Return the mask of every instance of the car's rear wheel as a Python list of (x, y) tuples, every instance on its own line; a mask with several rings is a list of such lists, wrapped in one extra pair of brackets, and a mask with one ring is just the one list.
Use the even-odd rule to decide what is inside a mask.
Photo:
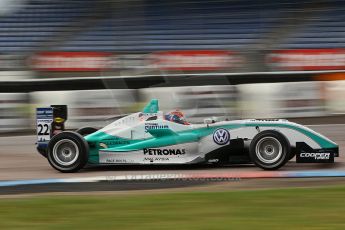
[(97, 131), (97, 129), (92, 127), (85, 127), (81, 128), (75, 131), (78, 133), (83, 136), (85, 136), (93, 133)]
[(62, 172), (75, 172), (79, 170), (85, 166), (87, 162), (88, 158), (88, 144), (80, 134), (73, 132), (63, 132), (54, 136), (50, 141), (48, 145), (48, 160), (51, 166), (56, 169)]
[(271, 130), (267, 130), (259, 133), (253, 139), (250, 145), (250, 156), (255, 165), (261, 168), (268, 170), (272, 170), (277, 169), (281, 167), (289, 160), (290, 154), (290, 146), (288, 141), (285, 136), (280, 133), (276, 131)]

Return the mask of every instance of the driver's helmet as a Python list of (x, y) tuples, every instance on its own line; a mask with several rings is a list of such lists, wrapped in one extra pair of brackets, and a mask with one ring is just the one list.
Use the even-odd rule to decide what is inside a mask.
[(183, 112), (182, 112), (179, 110), (175, 110), (173, 111), (172, 111), (166, 114), (165, 117), (166, 120), (181, 124), (185, 125), (189, 125), (189, 123), (185, 120)]

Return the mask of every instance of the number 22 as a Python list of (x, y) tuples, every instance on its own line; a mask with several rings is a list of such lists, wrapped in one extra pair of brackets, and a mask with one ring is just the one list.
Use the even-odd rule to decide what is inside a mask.
[(39, 124), (38, 125), (38, 135), (49, 135), (49, 128), (48, 124), (43, 124), (45, 125)]

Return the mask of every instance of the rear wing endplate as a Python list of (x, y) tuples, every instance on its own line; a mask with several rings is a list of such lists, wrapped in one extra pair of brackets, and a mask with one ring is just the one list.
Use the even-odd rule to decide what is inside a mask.
[(47, 145), (51, 138), (58, 133), (59, 133), (65, 130), (65, 128), (64, 124), (67, 119), (67, 106), (65, 105), (52, 105), (49, 107), (36, 108), (36, 123), (37, 145)]

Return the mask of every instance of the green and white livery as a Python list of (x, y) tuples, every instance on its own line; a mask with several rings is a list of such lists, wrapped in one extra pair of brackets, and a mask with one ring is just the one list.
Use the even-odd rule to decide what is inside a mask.
[[(38, 141), (38, 149), (41, 154), (48, 158), (49, 163), (56, 169), (62, 172), (75, 172), (88, 164), (107, 165), (112, 164), (117, 165), (124, 164), (133, 165), (144, 164), (148, 165), (157, 164), (242, 164), (253, 163), (257, 166), (267, 170), (278, 169), (295, 156), (298, 163), (334, 163), (334, 157), (338, 157), (338, 145), (322, 135), (304, 126), (281, 119), (263, 120), (254, 119), (227, 121), (217, 121), (213, 119), (205, 119), (204, 124), (190, 124), (184, 121), (178, 122), (171, 120), (159, 109), (158, 100), (152, 99), (142, 111), (119, 119), (101, 129), (85, 128), (80, 129), (75, 132), (60, 130), (56, 131), (53, 124), (49, 128), (51, 135), (50, 140)], [(67, 113), (64, 117), (67, 119)]]

